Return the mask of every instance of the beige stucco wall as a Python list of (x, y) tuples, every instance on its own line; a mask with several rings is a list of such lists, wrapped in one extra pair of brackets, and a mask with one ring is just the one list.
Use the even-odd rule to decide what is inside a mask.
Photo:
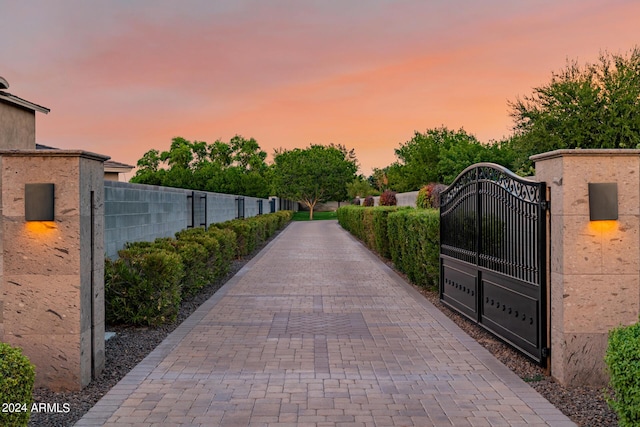
[[(104, 254), (102, 233), (104, 217), (102, 156), (78, 151), (43, 151), (29, 150), (17, 152), (0, 152), (1, 195), (0, 242), (2, 249), (0, 257), (0, 340), (21, 348), (36, 367), (36, 386), (45, 386), (55, 390), (78, 390), (89, 383), (93, 375), (99, 374), (104, 366)], [(24, 218), (24, 189), (26, 183), (53, 183), (55, 187), (55, 220), (51, 222), (26, 222)]]
[(3, 149), (35, 149), (35, 111), (26, 109), (0, 101), (0, 147)]
[[(640, 306), (640, 150), (561, 150), (532, 157), (536, 164), (536, 179), (546, 182), (550, 190), (551, 211), (550, 216), (550, 265), (551, 329), (551, 374), (563, 384), (576, 385), (586, 384), (603, 385), (608, 381), (604, 359), (609, 329), (621, 325), (627, 325), (637, 322)], [(599, 183), (616, 182), (618, 186), (618, 199), (619, 219), (615, 221), (590, 221), (588, 183)]]

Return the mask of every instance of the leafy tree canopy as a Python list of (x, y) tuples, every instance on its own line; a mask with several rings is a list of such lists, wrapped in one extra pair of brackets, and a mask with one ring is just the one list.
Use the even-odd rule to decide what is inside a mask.
[(317, 203), (332, 200), (339, 201), (346, 200), (347, 196), (346, 185), (354, 180), (357, 168), (354, 152), (339, 146), (310, 145), (307, 149), (296, 148), (291, 150), (275, 150), (272, 174), (273, 186), (278, 196), (298, 201), (310, 208), (310, 218), (313, 219), (313, 211)]
[(249, 139), (236, 135), (227, 143), (218, 140), (211, 144), (201, 141), (189, 141), (181, 137), (173, 138), (170, 149), (161, 153), (154, 149), (147, 152), (137, 163), (138, 169), (131, 182), (158, 185), (224, 193), (237, 194), (264, 198), (269, 196), (268, 167), (265, 161), (267, 155), (253, 138)]
[(371, 195), (379, 195), (380, 192), (376, 190), (366, 178), (362, 176), (358, 176), (355, 180), (347, 184), (346, 188), (349, 199), (353, 199), (356, 197), (364, 198)]
[(511, 160), (510, 147), (506, 142), (493, 142), (489, 144), (481, 144), (474, 135), (469, 134), (463, 129), (453, 131), (445, 127), (426, 130), (425, 134), (416, 132), (411, 140), (402, 144), (394, 151), (399, 160), (382, 170), (374, 170), (373, 180), (381, 191), (388, 187), (399, 192), (413, 191), (430, 182), (451, 183), (461, 171), (473, 163), (482, 162), (494, 162), (510, 167)]
[(602, 53), (596, 63), (581, 66), (575, 61), (568, 62), (564, 70), (553, 73), (549, 83), (533, 89), (533, 94), (509, 103), (514, 123), (513, 149), (517, 155), (515, 169), (530, 170), (531, 163), (528, 159), (530, 155), (558, 149), (593, 148), (640, 148), (640, 50), (637, 46), (626, 55)]

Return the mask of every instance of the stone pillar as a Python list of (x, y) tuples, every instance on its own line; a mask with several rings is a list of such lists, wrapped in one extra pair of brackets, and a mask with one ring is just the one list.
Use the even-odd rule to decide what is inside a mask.
[[(0, 257), (0, 340), (21, 348), (36, 367), (36, 386), (45, 386), (55, 391), (81, 389), (104, 369), (104, 243), (103, 239), (104, 207), (104, 181), (103, 163), (108, 157), (80, 151), (54, 150), (22, 150), (18, 151), (0, 151), (1, 194), (0, 243), (2, 251)], [(53, 183), (55, 191), (54, 209), (55, 219), (49, 222), (25, 222), (25, 183)]]
[[(549, 280), (551, 305), (551, 374), (564, 385), (605, 385), (609, 380), (603, 360), (607, 344), (608, 333), (613, 327), (637, 323), (640, 310), (640, 150), (590, 150), (560, 150), (533, 156), (536, 166), (536, 179), (546, 182), (550, 189), (550, 276)], [(606, 183), (617, 182), (619, 219), (615, 221), (590, 221), (588, 183)]]

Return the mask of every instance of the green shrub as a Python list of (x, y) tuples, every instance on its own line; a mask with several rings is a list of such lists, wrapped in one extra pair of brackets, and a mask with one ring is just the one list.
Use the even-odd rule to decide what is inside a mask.
[(370, 248), (386, 258), (390, 257), (387, 227), (387, 220), (389, 213), (398, 211), (400, 209), (410, 209), (407, 207), (385, 206), (380, 206), (369, 209), (359, 206), (341, 206), (337, 211), (337, 215), (339, 223), (343, 228), (351, 233), (356, 237), (361, 240)]
[(439, 211), (435, 209), (424, 210), (405, 207), (376, 207), (372, 209), (356, 206), (344, 206), (337, 210), (338, 221), (341, 226), (383, 256), (392, 259), (397, 269), (404, 272), (413, 283), (426, 287), (437, 287), (439, 282)]
[(620, 427), (640, 426), (640, 322), (630, 326), (616, 328), (609, 332), (608, 346), (606, 352), (605, 359), (610, 375), (610, 385), (614, 392), (613, 396), (608, 396), (607, 400), (612, 409), (617, 413)]
[(348, 231), (356, 237), (362, 240), (363, 232), (363, 218), (365, 210), (366, 210), (364, 206), (344, 206), (339, 208), (336, 212), (339, 224), (346, 230)]
[(246, 255), (253, 251), (257, 244), (261, 243), (292, 219), (293, 211), (280, 211), (243, 220), (235, 220), (213, 225), (207, 230), (200, 228), (187, 229), (176, 233), (176, 239), (160, 238), (153, 242), (136, 242), (127, 244), (119, 253), (119, 260), (105, 260), (105, 294), (106, 318), (108, 322), (152, 326), (174, 321), (183, 295), (195, 294), (214, 279), (226, 275), (234, 258)]
[(252, 235), (251, 230), (251, 226), (246, 221), (239, 219), (213, 224), (215, 227), (223, 229), (231, 229), (236, 235), (236, 258), (240, 258), (250, 253), (255, 247), (255, 240)]
[(119, 251), (119, 259), (112, 261), (107, 259), (105, 263), (105, 300), (106, 320), (111, 323), (121, 323), (135, 325), (146, 325), (153, 326), (175, 321), (178, 312), (181, 299), (181, 282), (183, 278), (183, 266), (181, 258), (178, 254), (140, 244)]
[(372, 210), (373, 218), (373, 225), (375, 245), (374, 249), (382, 256), (386, 258), (391, 258), (388, 231), (388, 215), (393, 212), (396, 212), (400, 209), (408, 209), (408, 207), (400, 208), (393, 206), (381, 207), (377, 207)]
[(416, 200), (416, 207), (421, 209), (432, 208), (430, 197), (430, 190), (428, 185), (424, 185), (419, 189), (418, 194)]
[(438, 287), (439, 280), (439, 210), (432, 210), (401, 209), (388, 215), (387, 223), (389, 243), (389, 249), (393, 262), (398, 269), (406, 274), (411, 282), (417, 285), (425, 287)]
[(375, 208), (371, 209), (366, 209), (362, 211), (362, 215), (361, 219), (362, 223), (361, 235), (357, 236), (366, 244), (366, 246), (372, 250), (375, 250), (375, 238), (374, 229), (373, 212)]
[(292, 219), (293, 211), (280, 211), (275, 213), (262, 215), (244, 219), (237, 219), (228, 221), (221, 223), (213, 224), (216, 228), (232, 230), (236, 235), (237, 242), (236, 253), (236, 257), (240, 258), (253, 252), (257, 246), (262, 243), (272, 235), (275, 231), (283, 226)]
[[(207, 248), (196, 240), (161, 238), (154, 241), (154, 248), (174, 253), (180, 257), (183, 267), (183, 275), (181, 285), (181, 297), (195, 295), (214, 279), (214, 268), (213, 263), (217, 254), (217, 249), (213, 256), (213, 260)], [(217, 241), (214, 240), (217, 248), (218, 246)]]
[(216, 258), (215, 277), (221, 277), (228, 274), (231, 263), (236, 256), (237, 248), (237, 238), (235, 232), (230, 229), (222, 229), (210, 226), (207, 233), (217, 240), (219, 247), (219, 252)]
[(282, 211), (279, 211), (275, 213), (269, 215), (275, 215), (278, 221), (278, 229), (282, 228), (282, 227), (292, 219), (294, 212), (290, 210), (286, 210)]
[(22, 349), (12, 347), (8, 344), (0, 342), (0, 403), (9, 404), (20, 404), (20, 410), (10, 411), (0, 411), (0, 425), (5, 426), (27, 426), (30, 416), (30, 411), (33, 401), (33, 392), (35, 377), (35, 369), (26, 356), (22, 354)]

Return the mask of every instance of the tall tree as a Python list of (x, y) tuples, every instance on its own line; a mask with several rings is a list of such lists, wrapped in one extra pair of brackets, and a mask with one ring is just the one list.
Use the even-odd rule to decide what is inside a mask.
[(516, 167), (526, 170), (530, 168), (531, 164), (527, 157), (534, 154), (557, 149), (590, 148), (638, 148), (640, 144), (640, 48), (636, 47), (626, 55), (602, 53), (596, 63), (582, 66), (575, 61), (568, 62), (565, 68), (559, 72), (554, 72), (549, 83), (533, 89), (533, 94), (509, 103), (514, 121), (514, 132), (513, 147), (518, 155)]
[(385, 168), (382, 175), (378, 171), (378, 176), (385, 176), (389, 187), (396, 191), (404, 192), (417, 190), (423, 185), (431, 182), (448, 183), (452, 182), (459, 173), (471, 164), (479, 162), (494, 162), (510, 167), (511, 158), (507, 153), (509, 148), (506, 144), (495, 142), (488, 144), (481, 144), (474, 135), (469, 134), (463, 129), (453, 131), (445, 127), (429, 129), (423, 133), (416, 132), (411, 140), (403, 144), (395, 151), (398, 161)]
[(266, 175), (268, 171), (265, 152), (261, 150), (254, 138), (246, 139), (236, 134), (228, 144), (219, 140), (210, 145), (203, 141), (189, 141), (181, 137), (173, 138), (170, 149), (161, 153), (156, 150), (150, 150), (138, 162), (139, 170), (130, 182), (159, 185), (259, 197), (268, 197), (270, 188)]
[(346, 194), (346, 185), (354, 180), (357, 169), (355, 160), (348, 160), (344, 152), (335, 147), (318, 145), (312, 145), (305, 149), (296, 148), (292, 150), (277, 150), (274, 155), (274, 163), (272, 172), (273, 186), (278, 196), (299, 201), (310, 209), (310, 219), (312, 219), (315, 206), (319, 203), (331, 200), (345, 200)]

